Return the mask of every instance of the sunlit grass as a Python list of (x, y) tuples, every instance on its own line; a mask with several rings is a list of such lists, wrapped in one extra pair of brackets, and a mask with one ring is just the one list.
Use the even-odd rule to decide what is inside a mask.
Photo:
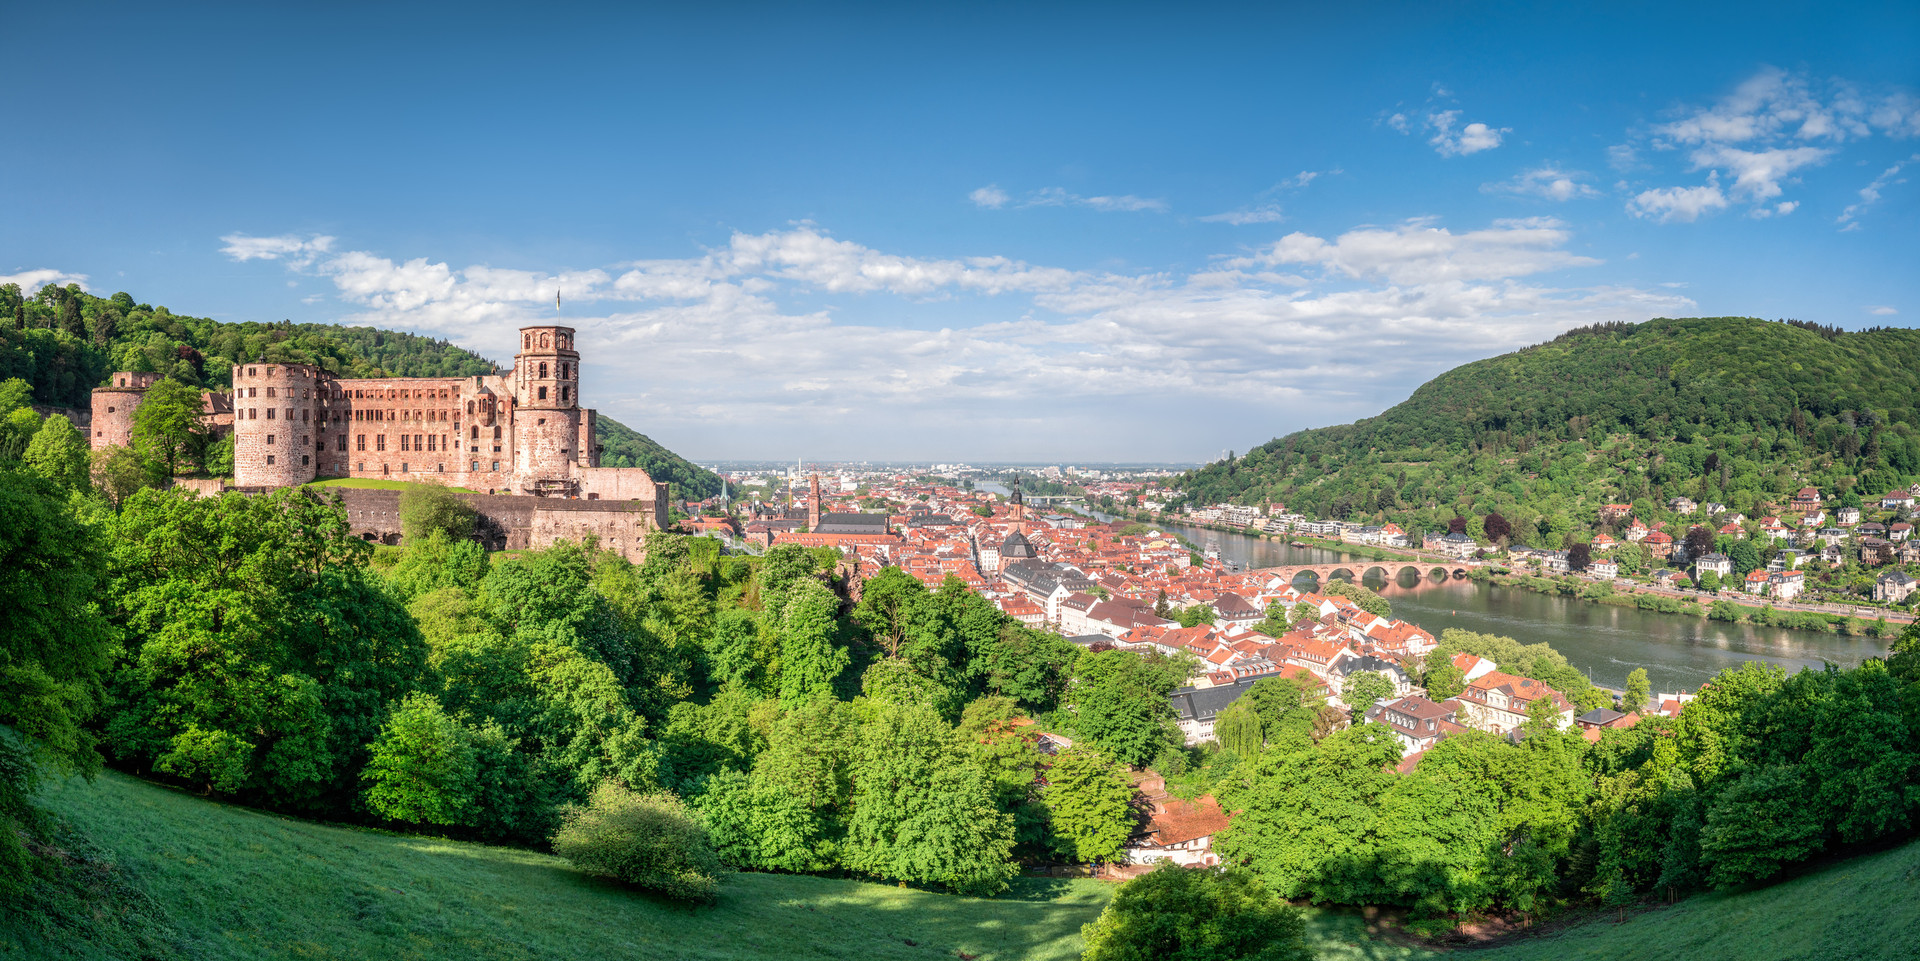
[[(529, 851), (311, 823), (201, 799), (110, 772), (91, 784), (78, 780), (49, 785), (44, 800), (92, 843), (92, 857), (112, 864), (109, 896), (72, 898), (56, 916), (30, 917), (0, 909), (0, 958), (384, 958), (457, 961), (556, 959), (917, 958), (1074, 959), (1083, 948), (1078, 929), (1102, 910), (1114, 887), (1100, 881), (1024, 878), (997, 900), (961, 898), (889, 885), (813, 877), (760, 874), (733, 875), (712, 907), (680, 906), (581, 874), (561, 859)], [(1453, 952), (1490, 961), (1552, 961), (1841, 958), (1902, 959), (1920, 956), (1920, 844), (1848, 861), (1771, 888), (1737, 894), (1700, 896), (1669, 908), (1637, 910), (1621, 925), (1608, 913), (1581, 924), (1491, 949)], [(1325, 961), (1423, 961), (1443, 954), (1395, 942), (1358, 912), (1308, 910), (1309, 936)]]

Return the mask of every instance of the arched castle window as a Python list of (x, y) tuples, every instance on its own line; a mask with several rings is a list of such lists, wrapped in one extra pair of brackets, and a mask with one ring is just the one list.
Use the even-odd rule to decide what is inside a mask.
[(548, 334), (543, 333), (540, 337), (540, 346), (543, 350), (550, 346), (550, 339)]

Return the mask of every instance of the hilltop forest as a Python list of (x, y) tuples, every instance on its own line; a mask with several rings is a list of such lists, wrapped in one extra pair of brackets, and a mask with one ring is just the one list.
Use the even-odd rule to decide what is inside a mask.
[[(104, 383), (108, 373), (123, 370), (163, 374), (195, 388), (221, 390), (230, 386), (230, 367), (244, 359), (313, 364), (341, 377), (454, 377), (493, 373), (496, 363), (442, 340), (368, 327), (256, 322), (230, 323), (172, 313), (167, 307), (139, 303), (125, 291), (102, 299), (73, 286), (48, 285), (30, 296), (9, 283), (0, 287), (0, 381), (17, 377), (32, 385), (35, 404), (87, 409), (91, 389)], [(603, 415), (597, 420), (604, 467), (643, 467), (656, 479), (671, 483), (676, 496), (697, 500), (719, 493), (720, 478), (673, 453), (647, 437)]]
[(1751, 318), (1660, 319), (1638, 324), (1605, 324), (1571, 331), (1549, 342), (1456, 368), (1419, 387), (1408, 400), (1371, 419), (1290, 434), (1184, 475), (1177, 483), (1191, 503), (1284, 503), (1291, 511), (1332, 518), (1391, 520), (1414, 532), (1445, 529), (1450, 518), (1497, 511), (1513, 522), (1514, 541), (1558, 546), (1562, 533), (1592, 525), (1604, 503), (1629, 502), (1644, 519), (1664, 517), (1667, 499), (1680, 495), (1758, 516), (1809, 484), (1846, 506), (1877, 497), (1920, 476), (1920, 330), (1883, 328), (1854, 332), (1798, 321), (1772, 322)]

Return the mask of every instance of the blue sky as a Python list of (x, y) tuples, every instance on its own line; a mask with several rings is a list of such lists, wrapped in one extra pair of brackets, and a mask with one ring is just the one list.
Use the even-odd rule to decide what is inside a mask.
[(1292, 430), (1376, 414), (1440, 371), (1598, 321), (1732, 314), (1907, 326), (1920, 306), (1920, 8), (1912, 4), (1609, 4), (1592, 13), (1521, 4), (1183, 5), (715, 5), (662, 7), (315, 4), (117, 6), (11, 6), (0, 96), (13, 133), (0, 142), (0, 276), (36, 286), (56, 278), (217, 319), (368, 323), (442, 336), (505, 362), (517, 325), (549, 319), (556, 286), (583, 345), (588, 402), (690, 457), (1204, 461)]

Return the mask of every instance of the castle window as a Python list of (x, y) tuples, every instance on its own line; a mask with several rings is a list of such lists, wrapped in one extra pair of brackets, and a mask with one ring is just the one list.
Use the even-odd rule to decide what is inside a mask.
[(257, 376), (258, 373), (257, 368), (248, 367), (248, 377)]
[(286, 420), (293, 421), (294, 409), (286, 409)]
[(502, 439), (502, 430), (500, 426), (495, 426), (493, 429), (493, 439), (498, 440)]
[(266, 373), (267, 376), (270, 377), (274, 376), (275, 372), (275, 367), (268, 367)]
[(119, 386), (123, 388), (127, 386), (127, 378), (120, 378)]
[(275, 455), (267, 455), (266, 462), (268, 466), (273, 466), (275, 463)]
[(440, 463), (437, 467), (437, 472), (445, 472), (445, 465)]
[(386, 451), (386, 435), (382, 434), (375, 437), (376, 451)]
[(427, 445), (427, 450), (431, 452), (437, 450), (437, 439), (435, 435), (426, 435)]
[(468, 400), (466, 406), (467, 412), (470, 416), (475, 413), (475, 405), (473, 400)]
[(309, 417), (310, 411), (303, 409), (301, 412), (301, 418), (302, 422), (309, 422)]
[(347, 437), (344, 433), (337, 436), (337, 450), (344, 453), (347, 449)]
[(269, 386), (267, 389), (267, 396), (272, 397), (276, 396), (274, 387)]
[(302, 466), (306, 466), (310, 465), (311, 461), (310, 456), (306, 455), (302, 455)]
[(537, 425), (544, 425), (546, 422), (546, 418), (537, 418)]
[(400, 451), (409, 451), (409, 435), (405, 434), (399, 435), (400, 441)]
[(266, 436), (266, 444), (271, 445), (275, 444), (275, 435), (270, 434)]
[(275, 409), (271, 408), (267, 408), (266, 411), (267, 415), (267, 419), (271, 420), (275, 419)]
[(479, 427), (475, 425), (471, 427), (471, 438), (476, 440), (479, 439)]
[(560, 365), (560, 375), (561, 379), (567, 379), (570, 375), (570, 364), (563, 361)]
[(531, 335), (523, 335), (523, 349), (530, 349), (532, 345), (532, 340)]
[(111, 413), (115, 412), (116, 408), (112, 406), (108, 407), (108, 412)]
[(539, 346), (543, 349), (550, 347), (550, 338), (548, 334), (544, 333), (540, 335), (539, 342)]
[(403, 462), (400, 466), (400, 472), (404, 473), (409, 472), (409, 465)]
[(548, 388), (543, 386), (538, 388), (538, 399), (543, 400), (547, 399)]
[(492, 470), (496, 471), (500, 470), (498, 461), (492, 461)]
[(421, 446), (423, 438), (423, 435), (413, 435), (414, 450), (418, 451), (422, 449)]
[(548, 375), (548, 365), (544, 362), (539, 364), (538, 378), (545, 379)]
[(480, 462), (474, 461), (471, 466), (471, 470), (477, 473), (480, 469)]
[(566, 386), (561, 386), (560, 391), (561, 396), (560, 398), (562, 402), (569, 402), (570, 388)]

